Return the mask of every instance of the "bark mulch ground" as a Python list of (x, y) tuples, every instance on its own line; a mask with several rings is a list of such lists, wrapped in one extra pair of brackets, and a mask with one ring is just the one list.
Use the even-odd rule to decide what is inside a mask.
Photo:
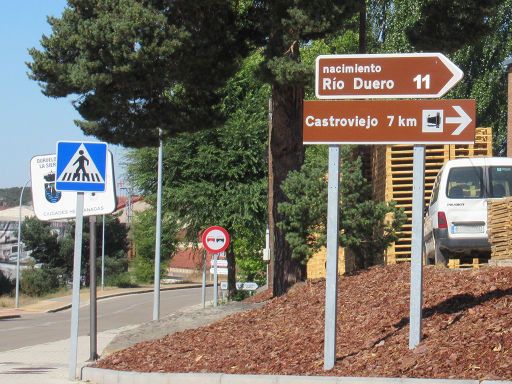
[[(425, 267), (423, 341), (412, 351), (408, 349), (409, 315), (409, 289), (410, 271), (408, 263), (392, 266), (376, 267), (340, 279), (338, 305), (337, 359), (334, 370), (327, 372), (323, 370), (324, 305), (325, 284), (323, 280), (308, 282), (295, 287), (285, 296), (268, 300), (266, 305), (258, 309), (233, 315), (205, 327), (176, 333), (161, 339), (142, 343), (108, 356), (96, 364), (102, 368), (148, 372), (214, 372), (248, 374), (270, 374), (406, 377), (493, 379), (512, 379), (512, 268), (492, 267), (475, 270), (453, 270), (435, 267)], [(269, 298), (265, 293), (259, 300)]]

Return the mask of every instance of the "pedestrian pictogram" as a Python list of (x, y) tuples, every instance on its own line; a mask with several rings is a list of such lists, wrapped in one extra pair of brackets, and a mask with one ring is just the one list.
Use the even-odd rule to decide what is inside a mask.
[(57, 145), (57, 173), (56, 190), (62, 191), (102, 192), (105, 190), (106, 160), (107, 147), (106, 143), (68, 142), (59, 142)]

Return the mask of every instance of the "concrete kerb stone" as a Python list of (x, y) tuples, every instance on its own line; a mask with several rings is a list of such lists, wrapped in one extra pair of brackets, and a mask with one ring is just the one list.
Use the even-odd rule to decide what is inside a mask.
[[(129, 290), (125, 292), (120, 292), (98, 296), (97, 300), (129, 295), (140, 294), (153, 292), (153, 288), (147, 288), (149, 289), (137, 290)], [(200, 288), (202, 284), (188, 284), (186, 285), (176, 285), (168, 287), (161, 287), (161, 291), (176, 290), (192, 288)], [(67, 303), (55, 308), (49, 309), (43, 312), (46, 313), (54, 313), (62, 311), (71, 308), (71, 303)], [(12, 314), (4, 315), (0, 314), (0, 320), (3, 320), (19, 318), (23, 315), (17, 314)], [(214, 285), (212, 283), (208, 283), (205, 287), (210, 287)]]
[[(148, 288), (148, 289), (133, 291), (119, 292), (96, 297), (98, 301), (99, 300), (110, 298), (130, 295), (148, 293), (153, 292), (153, 288)], [(200, 288), (202, 284), (190, 284), (192, 285), (180, 286), (179, 285), (168, 287), (161, 287), (160, 291), (177, 290), (192, 288)], [(71, 303), (65, 304), (57, 308), (54, 308), (46, 311), (46, 313), (53, 313), (61, 311), (67, 309), (71, 308)], [(214, 285), (210, 283), (206, 284), (206, 288)]]
[(511, 381), (448, 379), (395, 378), (363, 377), (340, 377), (318, 376), (298, 376), (276, 375), (246, 375), (214, 373), (145, 373), (110, 370), (90, 367), (83, 367), (81, 380), (96, 384), (145, 384), (149, 383), (154, 384), (268, 384), (380, 384), (512, 384)]
[(0, 315), (0, 320), (4, 320), (11, 319), (19, 318), (22, 316), (20, 315)]

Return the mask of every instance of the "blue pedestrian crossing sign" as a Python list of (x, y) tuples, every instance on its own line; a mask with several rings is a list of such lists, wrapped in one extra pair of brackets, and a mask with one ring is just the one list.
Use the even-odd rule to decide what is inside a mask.
[(56, 186), (55, 187), (57, 191), (97, 192), (105, 192), (107, 148), (107, 144), (102, 142), (57, 142)]

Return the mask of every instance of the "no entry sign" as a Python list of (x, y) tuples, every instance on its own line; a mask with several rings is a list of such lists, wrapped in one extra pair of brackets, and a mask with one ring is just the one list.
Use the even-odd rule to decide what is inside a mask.
[(202, 243), (204, 247), (208, 252), (213, 254), (223, 252), (228, 248), (230, 240), (227, 230), (222, 227), (218, 226), (212, 226), (205, 230), (202, 235)]
[(315, 82), (316, 96), (320, 99), (351, 99), (374, 98), (437, 98), (443, 95), (462, 79), (463, 73), (460, 69), (441, 53), (413, 53), (397, 54), (337, 55), (322, 55), (317, 57)]
[(303, 139), (305, 144), (398, 144), (402, 143), (421, 144), (440, 144), (451, 143), (466, 144), (474, 142), (475, 130), (475, 100), (378, 100), (344, 101), (304, 101)]

